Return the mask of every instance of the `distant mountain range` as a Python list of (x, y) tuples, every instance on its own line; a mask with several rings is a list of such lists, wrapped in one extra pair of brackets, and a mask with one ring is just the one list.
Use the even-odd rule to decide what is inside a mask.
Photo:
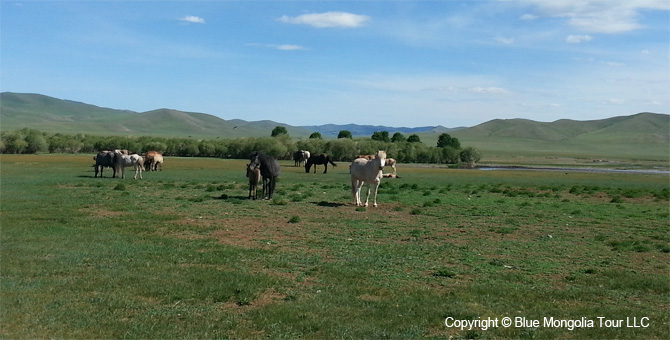
[(4, 92), (0, 94), (0, 129), (4, 131), (25, 128), (31, 128), (50, 133), (82, 133), (86, 134), (210, 138), (266, 137), (277, 126), (284, 126), (291, 137), (305, 138), (314, 132), (320, 132), (324, 138), (335, 138), (341, 129), (350, 131), (354, 137), (369, 137), (376, 131), (400, 132), (406, 135), (417, 133), (424, 143), (434, 146), (440, 133), (447, 132), (461, 141), (461, 145), (476, 147), (490, 154), (509, 155), (523, 149), (536, 154), (558, 156), (565, 155), (591, 157), (615, 157), (621, 153), (638, 156), (642, 159), (667, 160), (670, 156), (670, 114), (642, 113), (599, 120), (581, 121), (563, 119), (553, 122), (540, 122), (524, 119), (495, 119), (472, 127), (448, 128), (441, 126), (431, 126), (412, 128), (348, 124), (348, 125), (293, 126), (268, 120), (251, 122), (239, 119), (225, 120), (209, 114), (162, 109), (139, 113), (133, 111), (112, 109), (68, 100), (63, 100), (42, 95)]
[(3, 131), (28, 127), (47, 132), (84, 133), (111, 135), (120, 134), (135, 135), (178, 136), (204, 138), (225, 137), (225, 138), (269, 136), (272, 129), (278, 126), (284, 126), (292, 137), (307, 137), (314, 132), (319, 132), (325, 137), (336, 137), (340, 130), (348, 130), (355, 136), (370, 136), (376, 131), (388, 131), (392, 134), (396, 132), (407, 133), (434, 133), (455, 130), (439, 126), (432, 126), (416, 128), (377, 126), (349, 124), (345, 125), (293, 126), (268, 120), (258, 121), (248, 121), (237, 119), (227, 120), (208, 114), (165, 109), (160, 109), (139, 113), (134, 111), (105, 108), (74, 101), (58, 99), (43, 95), (5, 92), (0, 94), (0, 115)]

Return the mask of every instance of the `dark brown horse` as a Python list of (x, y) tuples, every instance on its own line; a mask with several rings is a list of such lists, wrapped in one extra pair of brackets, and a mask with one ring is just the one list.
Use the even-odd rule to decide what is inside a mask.
[(332, 160), (331, 156), (327, 154), (323, 153), (322, 154), (318, 154), (312, 155), (310, 157), (307, 161), (305, 165), (306, 174), (307, 173), (311, 172), (310, 171), (311, 166), (314, 165), (314, 173), (316, 173), (316, 165), (320, 164), (325, 166), (324, 172), (322, 173), (326, 174), (327, 172), (328, 163), (329, 163), (336, 167), (337, 166)]
[(250, 157), (250, 163), (247, 169), (252, 171), (257, 168), (259, 168), (263, 179), (263, 199), (271, 199), (275, 189), (277, 176), (278, 177), (281, 171), (279, 163), (271, 156), (255, 152)]
[(101, 177), (102, 177), (104, 167), (111, 167), (113, 170), (113, 176), (111, 177), (116, 177), (116, 154), (111, 151), (101, 151), (98, 155), (93, 158), (96, 161), (95, 166), (95, 177), (97, 177), (99, 172)]

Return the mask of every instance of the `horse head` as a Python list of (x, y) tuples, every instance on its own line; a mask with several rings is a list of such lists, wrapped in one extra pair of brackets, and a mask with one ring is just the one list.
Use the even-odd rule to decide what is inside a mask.
[(386, 152), (381, 150), (379, 150), (375, 155), (375, 159), (379, 161), (379, 166), (380, 170), (383, 169), (386, 163)]

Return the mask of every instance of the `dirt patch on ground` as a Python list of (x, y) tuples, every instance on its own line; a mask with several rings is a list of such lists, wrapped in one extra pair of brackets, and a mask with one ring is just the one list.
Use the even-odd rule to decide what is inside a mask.
[(233, 311), (240, 314), (245, 313), (253, 309), (262, 308), (262, 307), (285, 301), (288, 295), (281, 293), (277, 292), (274, 288), (270, 288), (260, 293), (258, 297), (251, 302), (242, 304), (242, 303), (230, 301), (222, 304), (221, 308), (225, 310)]

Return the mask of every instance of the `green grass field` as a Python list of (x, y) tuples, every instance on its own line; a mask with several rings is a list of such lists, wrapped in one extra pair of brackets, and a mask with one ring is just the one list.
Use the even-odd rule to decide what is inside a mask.
[[(347, 164), (341, 163), (327, 174), (308, 174), (284, 161), (275, 199), (271, 201), (248, 201), (244, 161), (198, 158), (167, 158), (162, 172), (145, 172), (143, 180), (117, 179), (93, 177), (92, 155), (0, 155), (1, 223), (0, 338), (306, 338), (310, 339), (413, 338), (520, 338), (524, 339), (571, 338), (666, 339), (670, 328), (670, 251), (669, 216), (670, 184), (667, 174), (456, 170), (437, 167), (398, 165), (399, 179), (385, 179), (378, 195), (379, 208), (357, 208), (352, 205)], [(540, 325), (462, 329), (445, 326), (445, 319), (472, 320), (506, 317), (540, 321)], [(593, 327), (544, 326), (543, 319), (594, 321)], [(599, 320), (624, 320), (620, 327), (600, 327)]]

